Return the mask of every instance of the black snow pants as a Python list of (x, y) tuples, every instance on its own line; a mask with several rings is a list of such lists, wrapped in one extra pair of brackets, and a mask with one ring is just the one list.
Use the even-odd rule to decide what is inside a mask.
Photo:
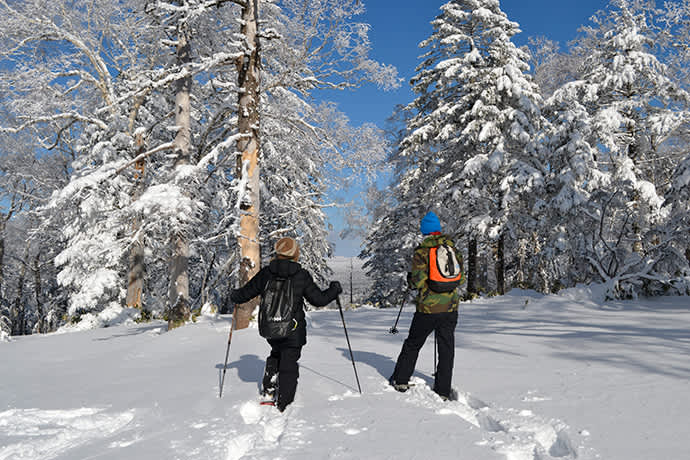
[(297, 362), (301, 355), (302, 344), (292, 336), (284, 339), (269, 339), (268, 341), (271, 346), (271, 351), (266, 361), (266, 366), (262, 383), (263, 385), (262, 391), (265, 393), (274, 393), (277, 388), (277, 407), (282, 413), (289, 404), (293, 402), (295, 396), (299, 374), (299, 367)]
[(458, 318), (458, 311), (430, 314), (415, 312), (407, 339), (404, 342), (391, 379), (400, 384), (407, 384), (414, 371), (419, 352), (431, 332), (435, 332), (438, 346), (438, 365), (435, 376), (434, 391), (441, 396), (448, 398), (450, 394), (454, 359), (454, 333)]

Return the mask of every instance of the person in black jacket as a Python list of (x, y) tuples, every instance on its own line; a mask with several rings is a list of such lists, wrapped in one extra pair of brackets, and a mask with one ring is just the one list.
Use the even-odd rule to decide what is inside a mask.
[(276, 384), (279, 376), (277, 407), (281, 412), (294, 400), (299, 372), (298, 361), (301, 355), (301, 349), (306, 343), (306, 322), (304, 310), (304, 299), (316, 307), (322, 307), (334, 300), (342, 291), (339, 281), (332, 281), (328, 289), (323, 291), (315, 284), (310, 274), (297, 261), (299, 257), (299, 246), (293, 238), (281, 238), (275, 245), (276, 258), (263, 268), (241, 288), (231, 292), (230, 297), (235, 304), (245, 303), (257, 296), (262, 295), (269, 281), (277, 277), (291, 278), (294, 291), (297, 326), (287, 337), (280, 339), (266, 339), (271, 347), (271, 352), (267, 359), (262, 385), (262, 394), (273, 395), (276, 389)]

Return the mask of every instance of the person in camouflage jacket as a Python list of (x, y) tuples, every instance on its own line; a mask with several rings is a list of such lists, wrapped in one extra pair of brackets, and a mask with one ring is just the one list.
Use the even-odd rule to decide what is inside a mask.
[(441, 225), (439, 219), (433, 212), (429, 212), (421, 221), (420, 230), (426, 237), (414, 252), (411, 271), (408, 276), (409, 288), (417, 290), (416, 309), (408, 336), (404, 342), (393, 373), (390, 379), (391, 385), (397, 390), (403, 392), (408, 389), (409, 380), (414, 371), (419, 352), (431, 332), (435, 332), (438, 345), (438, 366), (435, 373), (434, 391), (444, 399), (451, 398), (451, 386), (454, 358), (454, 333), (458, 318), (459, 293), (455, 290), (448, 292), (435, 292), (430, 289), (427, 282), (429, 278), (429, 253), (431, 248), (446, 244), (454, 249), (462, 270), (462, 256), (448, 236), (441, 234)]
[(457, 311), (460, 295), (457, 290), (450, 292), (435, 292), (429, 288), (427, 281), (429, 277), (429, 257), (430, 249), (438, 246), (442, 244), (446, 244), (455, 250), (458, 261), (462, 261), (462, 256), (456, 248), (454, 243), (448, 236), (440, 234), (429, 234), (415, 250), (413, 258), (411, 271), (408, 277), (408, 283), (411, 289), (417, 290), (417, 294), (415, 302), (416, 306), (416, 312), (421, 313), (432, 314)]

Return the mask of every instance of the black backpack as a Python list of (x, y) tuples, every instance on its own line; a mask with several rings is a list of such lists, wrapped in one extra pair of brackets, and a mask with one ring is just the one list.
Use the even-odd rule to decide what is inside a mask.
[(262, 295), (259, 310), (258, 320), (259, 332), (261, 336), (267, 339), (277, 339), (287, 337), (291, 332), (297, 328), (298, 322), (296, 318), (295, 297), (292, 280), (288, 278), (275, 277), (269, 281)]

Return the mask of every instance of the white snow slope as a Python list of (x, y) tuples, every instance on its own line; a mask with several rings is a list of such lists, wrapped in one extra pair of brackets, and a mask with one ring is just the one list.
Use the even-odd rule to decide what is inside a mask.
[(574, 289), (555, 297), (517, 290), (505, 296), (462, 304), (461, 321), (457, 328), (454, 385), (460, 395), (458, 401), (442, 402), (429, 388), (434, 360), (431, 338), (420, 354), (413, 388), (404, 394), (393, 391), (386, 384), (410, 322), (413, 306), (407, 305), (398, 326), (402, 334), (388, 334), (398, 311), (363, 308), (344, 311), (363, 394), (359, 395), (338, 310), (310, 311), (307, 346), (303, 350), (297, 399), (282, 415), (273, 408), (258, 405), (258, 387), (268, 347), (254, 328), (234, 332), (223, 397), (217, 395), (231, 317), (207, 318), (168, 333), (160, 322), (62, 334), (22, 337), (0, 345), (0, 460), (38, 459), (147, 459), (396, 459), (542, 460), (557, 459), (683, 460), (688, 458), (690, 315), (687, 298), (668, 298), (627, 302), (597, 302), (588, 289)]

